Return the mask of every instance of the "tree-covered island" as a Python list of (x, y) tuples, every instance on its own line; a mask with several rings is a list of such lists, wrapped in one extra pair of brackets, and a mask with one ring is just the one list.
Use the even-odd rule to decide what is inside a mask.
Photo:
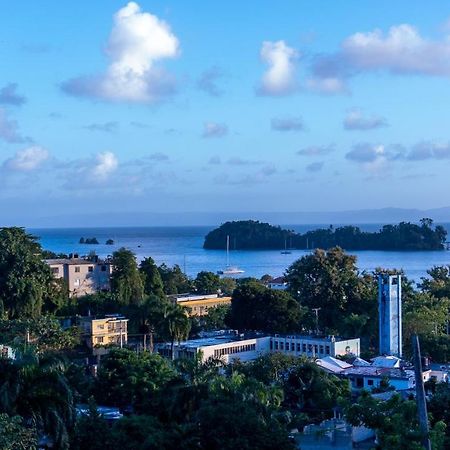
[(335, 228), (332, 226), (309, 231), (303, 234), (266, 223), (252, 220), (226, 222), (206, 235), (203, 247), (207, 249), (225, 249), (228, 235), (230, 239), (230, 249), (259, 249), (263, 250), (288, 248), (293, 249), (308, 249), (319, 248), (328, 249), (338, 246), (347, 250), (398, 250), (402, 251), (415, 250), (445, 250), (447, 231), (440, 225), (434, 225), (432, 219), (424, 218), (418, 224), (407, 222), (402, 222), (396, 225), (385, 225), (375, 232), (362, 231), (358, 226), (347, 225)]

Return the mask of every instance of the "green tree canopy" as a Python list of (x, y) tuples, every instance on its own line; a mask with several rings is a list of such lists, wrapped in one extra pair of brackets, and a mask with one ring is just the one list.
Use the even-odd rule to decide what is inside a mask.
[(13, 227), (9, 228), (0, 228), (0, 310), (4, 310), (9, 318), (38, 317), (41, 313), (43, 308), (51, 305), (60, 303), (60, 293), (56, 287), (49, 266), (42, 260), (42, 249), (34, 236), (27, 234), (23, 228)]
[(144, 290), (147, 295), (154, 295), (158, 297), (165, 297), (163, 282), (157, 266), (154, 261), (151, 257), (147, 257), (141, 261), (139, 268), (144, 280)]
[(136, 258), (133, 252), (125, 248), (121, 248), (113, 253), (112, 258), (113, 271), (111, 278), (111, 288), (118, 301), (123, 305), (138, 304), (142, 303), (144, 296), (144, 284), (136, 262)]
[[(372, 277), (365, 275), (361, 276), (356, 266), (356, 257), (347, 254), (340, 248), (334, 248), (327, 251), (317, 249), (314, 253), (304, 256), (296, 261), (287, 269), (286, 276), (290, 292), (302, 305), (310, 309), (320, 308), (319, 317), (319, 329), (324, 332), (340, 333), (344, 334), (347, 329), (344, 319), (350, 314), (376, 317), (377, 303), (376, 282)], [(363, 320), (354, 316), (353, 321), (355, 325)]]
[(286, 292), (272, 290), (265, 287), (258, 282), (248, 282), (237, 287), (234, 292), (232, 297), (231, 310), (228, 319), (230, 327), (242, 330), (255, 330), (269, 332), (278, 332), (283, 333), (301, 331), (302, 327), (302, 319), (304, 315), (304, 311), (296, 300)]
[(212, 272), (202, 271), (197, 274), (196, 280), (195, 278), (194, 283), (197, 293), (202, 294), (216, 294), (221, 287), (221, 281), (220, 277)]
[(186, 276), (178, 265), (174, 265), (172, 268), (163, 263), (158, 268), (160, 274), (164, 285), (164, 291), (167, 295), (176, 294), (188, 293), (192, 291), (192, 283), (190, 279)]
[(143, 412), (150, 403), (156, 392), (164, 387), (176, 374), (168, 361), (157, 354), (152, 354), (145, 352), (139, 354), (127, 349), (114, 349), (102, 358), (102, 363), (98, 372), (97, 381), (97, 399), (104, 404), (122, 407), (132, 406), (137, 412)]
[(37, 443), (36, 432), (34, 428), (26, 427), (24, 426), (22, 417), (18, 416), (11, 417), (6, 414), (0, 414), (0, 449), (5, 450), (35, 450), (37, 447)]

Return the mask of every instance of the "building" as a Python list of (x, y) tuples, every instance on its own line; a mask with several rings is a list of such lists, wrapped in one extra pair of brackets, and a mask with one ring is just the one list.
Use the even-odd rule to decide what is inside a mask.
[(231, 297), (227, 296), (219, 296), (216, 294), (211, 295), (190, 295), (178, 296), (174, 297), (175, 301), (181, 306), (189, 308), (189, 316), (202, 316), (207, 315), (209, 309), (224, 305), (231, 305)]
[(323, 421), (319, 424), (309, 424), (304, 427), (303, 433), (296, 433), (292, 435), (301, 450), (350, 450), (354, 448), (373, 448), (375, 433), (374, 431), (363, 426), (353, 427), (342, 419), (338, 418), (334, 418)]
[[(314, 357), (327, 354), (335, 356), (352, 355), (359, 356), (360, 343), (358, 339), (343, 340), (332, 336), (323, 338), (310, 336), (282, 336), (278, 335), (272, 336), (255, 335), (251, 336), (239, 335), (233, 330), (213, 336), (182, 342), (174, 345), (174, 359), (185, 357), (192, 358), (201, 351), (203, 360), (210, 358), (220, 358), (226, 363), (238, 358), (242, 361), (250, 361), (263, 354), (279, 352), (294, 356), (301, 356)], [(157, 351), (167, 357), (171, 357), (171, 343), (157, 344)]]
[(393, 355), (401, 358), (402, 354), (402, 308), (401, 285), (401, 276), (397, 275), (379, 274), (378, 279), (378, 294), (379, 316), (379, 351), (381, 355)]
[(44, 261), (49, 265), (53, 275), (57, 279), (64, 279), (67, 284), (70, 297), (79, 297), (97, 292), (110, 290), (110, 279), (112, 271), (112, 267), (110, 263), (96, 258), (93, 260), (82, 258), (75, 255), (69, 258), (55, 259), (48, 259)]
[(275, 290), (279, 290), (284, 291), (288, 289), (288, 284), (285, 278), (285, 277), (282, 276), (271, 279), (267, 284), (268, 288)]
[(12, 347), (6, 345), (0, 344), (0, 358), (16, 359), (15, 358), (15, 352)]
[[(213, 337), (196, 339), (186, 341), (174, 346), (174, 359), (183, 358), (193, 359), (201, 353), (203, 361), (214, 358), (221, 359), (226, 363), (231, 363), (235, 358), (245, 362), (256, 359), (260, 355), (267, 353), (269, 346), (270, 337), (244, 336), (230, 332), (225, 334)], [(156, 349), (158, 353), (166, 357), (171, 358), (171, 347), (170, 343), (156, 344)]]
[(327, 356), (360, 356), (360, 339), (344, 339), (334, 336), (320, 337), (316, 336), (288, 335), (287, 336), (275, 335), (271, 340), (271, 351), (276, 351), (298, 356), (301, 355), (314, 358), (315, 357), (321, 358)]
[(127, 344), (128, 340), (128, 336), (127, 329), (128, 319), (118, 315), (108, 315), (103, 318), (83, 317), (80, 320), (80, 327), (82, 331), (82, 338), (87, 347), (91, 349), (93, 354), (98, 356), (107, 353), (107, 346), (116, 345), (121, 347)]

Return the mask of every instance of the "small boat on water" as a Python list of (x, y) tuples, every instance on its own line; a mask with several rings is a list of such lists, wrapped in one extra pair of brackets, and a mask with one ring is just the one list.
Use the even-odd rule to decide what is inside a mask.
[(288, 251), (287, 245), (287, 241), (285, 238), (285, 246), (284, 250), (283, 250), (279, 253), (284, 254), (290, 254), (292, 253), (289, 249)]
[(222, 270), (217, 271), (217, 275), (228, 276), (239, 275), (245, 272), (245, 271), (235, 266), (230, 266), (229, 261), (229, 249), (230, 239), (228, 234), (227, 236), (226, 255), (227, 261), (226, 268)]

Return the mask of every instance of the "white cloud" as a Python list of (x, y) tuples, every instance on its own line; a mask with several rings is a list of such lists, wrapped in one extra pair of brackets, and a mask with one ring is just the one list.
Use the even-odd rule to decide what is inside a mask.
[(450, 143), (441, 143), (429, 142), (423, 141), (413, 146), (407, 155), (407, 159), (411, 161), (416, 161), (430, 159), (436, 159), (441, 160), (450, 158)]
[(108, 43), (106, 51), (110, 59), (110, 63), (105, 73), (98, 76), (77, 78), (69, 81), (62, 86), (64, 90), (73, 95), (90, 96), (112, 101), (120, 101), (142, 103), (151, 103), (174, 91), (174, 79), (156, 64), (161, 60), (176, 57), (179, 52), (179, 42), (177, 38), (172, 32), (168, 24), (156, 16), (146, 12), (142, 12), (140, 6), (136, 2), (131, 2), (114, 14), (114, 25)]
[(98, 154), (95, 159), (94, 165), (90, 171), (90, 174), (93, 180), (102, 182), (107, 180), (113, 172), (115, 172), (118, 167), (118, 161), (116, 156), (111, 152), (106, 151)]
[(369, 117), (365, 117), (360, 109), (355, 109), (348, 112), (343, 122), (344, 129), (349, 130), (369, 130), (384, 127), (388, 125), (385, 119), (381, 117), (373, 115)]
[(434, 40), (422, 36), (417, 28), (409, 24), (400, 24), (390, 27), (387, 32), (377, 29), (367, 32), (358, 32), (346, 38), (342, 43), (339, 51), (330, 55), (319, 55), (313, 60), (311, 77), (307, 82), (308, 88), (325, 93), (332, 93), (345, 92), (346, 81), (351, 77), (363, 72), (370, 72), (383, 70), (395, 74), (411, 74), (433, 76), (450, 77), (450, 36), (449, 32), (440, 39)]
[(204, 128), (202, 136), (205, 138), (216, 138), (223, 137), (228, 134), (228, 127), (226, 124), (220, 123), (211, 122), (207, 122), (204, 124)]
[(29, 172), (38, 169), (49, 157), (49, 152), (45, 149), (41, 147), (37, 146), (34, 146), (17, 151), (15, 155), (11, 158), (5, 161), (3, 165), (4, 168), (7, 169), (20, 172)]
[(298, 87), (296, 79), (296, 62), (299, 56), (296, 50), (286, 45), (285, 41), (281, 40), (276, 42), (264, 41), (260, 52), (260, 56), (263, 62), (269, 66), (262, 78), (258, 91), (259, 94), (263, 95), (280, 96), (289, 94), (295, 91)]
[(450, 40), (434, 41), (422, 37), (416, 28), (408, 24), (403, 24), (392, 26), (386, 34), (378, 29), (365, 33), (356, 33), (345, 40), (342, 45), (343, 52), (347, 59), (357, 68), (367, 70), (385, 69), (397, 73), (414, 73), (443, 76), (450, 76)]

